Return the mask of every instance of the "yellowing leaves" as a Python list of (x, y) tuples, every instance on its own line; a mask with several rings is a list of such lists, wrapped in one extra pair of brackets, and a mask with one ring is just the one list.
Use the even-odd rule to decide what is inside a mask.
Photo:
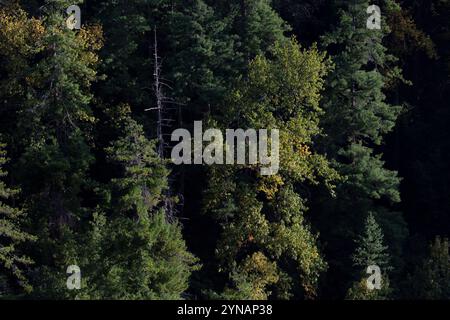
[(93, 123), (97, 122), (95, 117), (90, 115), (85, 112), (77, 112), (77, 119), (82, 122)]
[(77, 37), (80, 42), (86, 49), (90, 49), (95, 51), (99, 50), (103, 47), (104, 43), (103, 30), (101, 25), (88, 25), (79, 30)]
[(279, 190), (284, 184), (283, 179), (280, 175), (273, 175), (269, 176), (263, 176), (258, 182), (258, 191), (263, 192), (268, 200), (273, 200), (276, 194)]
[(261, 252), (256, 252), (246, 259), (241, 268), (240, 272), (242, 272), (245, 278), (249, 283), (252, 289), (251, 294), (248, 298), (254, 300), (265, 300), (268, 298), (267, 294), (266, 287), (277, 282), (279, 278), (276, 264), (272, 262)]
[[(277, 175), (261, 176), (257, 173), (257, 168), (249, 166), (222, 169), (216, 168), (210, 171), (211, 176), (206, 208), (213, 211), (223, 224), (223, 236), (218, 250), (219, 256), (225, 265), (235, 271), (235, 262), (243, 260), (232, 278), (239, 282), (238, 289), (245, 294), (245, 298), (262, 299), (269, 297), (268, 284), (278, 287), (285, 295), (289, 295), (289, 280), (280, 278), (282, 264), (276, 263), (281, 259), (287, 257), (296, 264), (301, 283), (307, 296), (313, 298), (320, 273), (324, 271), (326, 267), (317, 246), (317, 238), (309, 228), (303, 215), (306, 210), (306, 202), (297, 191), (299, 185), (315, 185), (324, 180), (326, 186), (332, 190), (334, 181), (339, 177), (336, 171), (332, 169), (325, 156), (318, 154), (314, 149), (314, 140), (321, 132), (319, 121), (322, 111), (319, 105), (321, 93), (324, 85), (324, 76), (331, 67), (330, 61), (315, 47), (303, 50), (293, 38), (288, 44), (277, 44), (272, 51), (273, 59), (260, 56), (250, 63), (248, 79), (243, 79), (227, 99), (227, 106), (229, 111), (222, 119), (221, 125), (228, 128), (238, 123), (243, 129), (279, 129), (280, 135), (280, 169)], [(268, 150), (272, 141), (268, 141)]]
[(40, 20), (33, 18), (28, 18), (26, 13), (15, 4), (0, 9), (0, 19), (1, 23), (0, 32), (0, 53), (8, 57), (14, 57), (18, 55), (28, 56), (42, 50), (42, 39), (45, 29)]

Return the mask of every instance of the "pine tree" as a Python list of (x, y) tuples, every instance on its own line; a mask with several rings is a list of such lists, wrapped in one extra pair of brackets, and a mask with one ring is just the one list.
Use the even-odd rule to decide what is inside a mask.
[(241, 62), (241, 70), (245, 70), (249, 62), (258, 55), (263, 55), (269, 52), (272, 45), (277, 42), (286, 42), (285, 33), (291, 29), (272, 8), (270, 0), (240, 0), (222, 1), (214, 1), (213, 6), (226, 17), (230, 24), (232, 34), (236, 35), (236, 52), (243, 58)]
[(372, 30), (367, 28), (366, 23), (369, 16), (366, 12), (370, 1), (356, 0), (345, 3), (340, 13), (339, 24), (329, 33), (323, 37), (323, 44), (329, 48), (335, 65), (335, 70), (328, 78), (324, 101), (325, 113), (323, 123), (327, 135), (322, 141), (323, 148), (335, 161), (335, 167), (346, 179), (336, 187), (336, 199), (327, 201), (321, 200), (317, 209), (322, 215), (317, 219), (325, 241), (329, 243), (330, 262), (332, 273), (337, 272), (332, 277), (343, 279), (350, 276), (351, 263), (346, 257), (350, 256), (352, 248), (352, 239), (357, 235), (357, 226), (363, 223), (364, 217), (371, 211), (378, 216), (391, 250), (395, 253), (394, 264), (400, 263), (399, 257), (403, 240), (406, 235), (406, 226), (400, 214), (391, 212), (391, 206), (400, 201), (399, 185), (400, 179), (395, 171), (387, 170), (377, 147), (383, 143), (384, 136), (392, 130), (402, 108), (388, 104), (384, 91), (387, 80), (384, 70), (396, 60), (388, 53), (382, 42), (388, 31), (384, 19), (381, 23), (382, 30)]
[[(388, 247), (383, 244), (383, 233), (380, 227), (376, 221), (372, 213), (370, 213), (366, 220), (363, 235), (356, 240), (357, 247), (352, 257), (354, 266), (358, 268), (363, 279), (354, 284), (347, 294), (347, 298), (359, 300), (369, 300), (373, 299), (378, 300), (387, 298), (390, 292), (389, 287), (389, 282), (386, 274), (391, 270), (389, 255), (387, 251)], [(367, 287), (366, 280), (369, 276), (367, 273), (365, 276), (365, 271), (370, 266), (375, 266), (379, 267), (382, 275), (381, 282), (381, 288), (371, 289)]]
[(104, 201), (99, 207), (86, 237), (87, 251), (83, 259), (87, 276), (85, 288), (78, 297), (100, 299), (179, 299), (187, 288), (190, 272), (197, 268), (196, 260), (187, 250), (181, 232), (181, 228), (175, 217), (170, 216), (164, 208), (165, 192), (168, 186), (166, 163), (156, 154), (155, 141), (149, 141), (144, 135), (143, 128), (131, 119), (129, 107), (124, 106), (112, 113), (115, 117), (114, 121), (120, 126), (116, 130), (123, 133), (105, 150), (114, 173), (109, 185), (99, 189)]
[[(154, 32), (156, 31), (158, 39), (160, 56), (164, 58), (164, 78), (170, 88), (171, 97), (183, 105), (188, 112), (182, 112), (188, 119), (193, 115), (198, 119), (202, 117), (208, 106), (220, 100), (228, 88), (230, 79), (236, 75), (235, 60), (239, 60), (239, 54), (234, 51), (233, 38), (229, 33), (226, 20), (218, 16), (213, 9), (202, 0), (170, 1), (165, 0), (157, 3), (137, 1), (102, 1), (95, 7), (96, 17), (102, 22), (108, 41), (101, 55), (103, 57), (102, 70), (107, 77), (100, 87), (102, 99), (111, 103), (127, 103), (131, 105), (134, 113), (138, 115), (154, 104), (153, 93), (150, 91), (153, 71), (153, 54)], [(117, 28), (117, 15), (121, 16), (121, 27)]]
[(212, 7), (207, 5), (203, 0), (194, 0), (177, 3), (158, 26), (159, 31), (169, 34), (164, 40), (167, 44), (167, 51), (164, 55), (166, 59), (165, 68), (170, 87), (172, 88), (171, 93), (177, 101), (183, 103), (181, 110), (181, 123), (190, 123), (194, 120), (202, 119), (207, 112), (221, 102), (234, 79), (239, 76), (239, 63), (243, 57), (236, 49), (236, 38), (230, 34), (229, 18), (223, 18)]
[[(28, 63), (23, 66), (14, 66), (15, 60), (8, 60), (7, 69), (21, 68), (20, 73), (8, 73), (17, 100), (10, 99), (6, 101), (10, 109), (15, 110), (17, 119), (15, 131), (11, 136), (15, 142), (14, 146), (18, 159), (14, 164), (14, 174), (17, 182), (21, 185), (30, 220), (31, 232), (37, 236), (36, 244), (29, 249), (29, 254), (36, 264), (30, 272), (30, 282), (35, 289), (32, 294), (38, 297), (54, 297), (63, 298), (73, 296), (66, 288), (66, 269), (69, 265), (77, 264), (77, 257), (80, 251), (78, 232), (85, 222), (87, 210), (81, 194), (88, 189), (87, 171), (94, 158), (90, 150), (92, 126), (95, 120), (90, 105), (91, 100), (90, 85), (96, 78), (95, 66), (98, 61), (96, 51), (100, 48), (102, 38), (101, 29), (95, 26), (85, 27), (78, 31), (70, 30), (66, 27), (66, 9), (74, 2), (64, 1), (47, 1), (42, 8), (42, 19), (29, 18), (20, 8), (17, 8), (24, 27), (33, 27), (37, 37), (33, 39), (18, 37), (24, 41), (22, 59)], [(12, 28), (6, 28), (3, 39), (9, 40), (11, 35), (17, 32)], [(13, 23), (17, 14), (13, 10), (6, 21)], [(20, 108), (13, 107), (20, 100)], [(23, 28), (19, 34), (26, 35)]]
[(357, 248), (352, 258), (354, 265), (361, 268), (365, 268), (371, 265), (376, 265), (385, 271), (389, 271), (389, 260), (387, 251), (388, 247), (383, 244), (383, 233), (371, 212), (366, 219), (364, 233), (357, 241)]
[(314, 297), (319, 276), (326, 266), (317, 245), (317, 238), (311, 230), (305, 218), (307, 197), (296, 189), (317, 184), (321, 181), (329, 187), (337, 177), (336, 172), (329, 168), (327, 160), (312, 150), (311, 141), (320, 131), (318, 123), (320, 111), (319, 102), (324, 76), (328, 70), (329, 65), (323, 54), (313, 47), (309, 50), (301, 49), (295, 39), (286, 44), (277, 44), (272, 50), (273, 60), (260, 56), (250, 63), (248, 80), (243, 80), (226, 101), (229, 108), (216, 118), (221, 128), (258, 128), (280, 129), (280, 172), (271, 176), (259, 176), (259, 166), (212, 166), (209, 175), (209, 187), (206, 194), (205, 210), (214, 216), (222, 226), (222, 235), (217, 249), (222, 271), (231, 275), (224, 293), (226, 297), (241, 297), (247, 291), (246, 299), (302, 297)]
[(18, 287), (16, 283), (28, 293), (32, 289), (27, 280), (24, 271), (24, 267), (32, 264), (32, 260), (20, 252), (20, 247), (25, 243), (35, 240), (35, 238), (24, 231), (22, 225), (26, 216), (25, 212), (13, 206), (8, 205), (20, 190), (8, 188), (3, 180), (7, 176), (7, 172), (2, 169), (7, 162), (5, 144), (0, 143), (0, 177), (2, 180), (0, 180), (0, 299), (3, 295), (14, 294)]
[(161, 11), (168, 7), (168, 1), (161, 1), (159, 6), (150, 1), (112, 1), (107, 0), (95, 2), (92, 8), (94, 19), (100, 22), (106, 39), (108, 39), (99, 54), (101, 59), (99, 71), (106, 76), (98, 82), (97, 96), (105, 103), (115, 104), (126, 103), (135, 108), (134, 112), (142, 112), (149, 107), (152, 95), (150, 82), (152, 78), (151, 58), (152, 28), (156, 23)]
[(332, 57), (336, 65), (335, 72), (331, 74), (326, 98), (327, 116), (326, 120), (331, 132), (330, 137), (337, 146), (344, 146), (349, 143), (354, 143), (359, 141), (370, 142), (380, 144), (384, 135), (391, 131), (401, 110), (400, 106), (392, 106), (386, 103), (386, 98), (383, 93), (384, 79), (381, 69), (389, 62), (396, 59), (387, 53), (382, 41), (387, 31), (385, 24), (382, 30), (371, 30), (366, 27), (367, 16), (366, 9), (370, 6), (369, 1), (356, 0), (351, 2), (345, 7), (345, 11), (341, 11), (340, 22), (336, 29), (323, 37), (323, 45), (328, 46), (335, 45), (339, 46), (340, 52)]

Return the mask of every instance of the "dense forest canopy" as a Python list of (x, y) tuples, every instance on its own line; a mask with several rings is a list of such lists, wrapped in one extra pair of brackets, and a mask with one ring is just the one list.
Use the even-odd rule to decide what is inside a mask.
[[(7, 0), (0, 2), (0, 299), (298, 299), (450, 299), (450, 89), (450, 0), (126, 0)], [(277, 130), (280, 135), (259, 137), (258, 150), (264, 145), (280, 156), (276, 171), (262, 175), (265, 157), (255, 157), (254, 163), (225, 164), (196, 161), (182, 164), (173, 162), (173, 132), (181, 128), (196, 140), (195, 124), (200, 122), (218, 141), (220, 132), (240, 128), (247, 134)], [(213, 158), (223, 151), (223, 145), (211, 144), (206, 150)], [(193, 140), (193, 154), (207, 145)]]

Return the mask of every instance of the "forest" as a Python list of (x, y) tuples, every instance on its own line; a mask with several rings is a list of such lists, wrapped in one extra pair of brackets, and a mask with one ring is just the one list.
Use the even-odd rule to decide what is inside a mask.
[[(396, 300), (450, 300), (450, 0), (14, 0), (4, 0), (0, 2), (0, 300)], [(273, 174), (263, 174), (263, 156), (250, 163), (189, 162), (173, 163), (174, 132), (186, 132), (193, 141), (193, 154), (214, 139), (197, 134), (195, 124), (219, 134), (234, 129), (279, 132), (279, 164)], [(258, 138), (262, 141), (274, 147), (274, 137)]]

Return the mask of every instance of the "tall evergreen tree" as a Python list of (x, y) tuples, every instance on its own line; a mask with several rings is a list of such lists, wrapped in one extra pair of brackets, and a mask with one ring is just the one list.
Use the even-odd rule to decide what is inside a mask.
[[(36, 264), (31, 273), (30, 281), (35, 289), (33, 294), (40, 297), (69, 297), (65, 283), (67, 266), (77, 263), (79, 227), (85, 223), (87, 209), (83, 203), (82, 193), (87, 190), (88, 182), (87, 171), (93, 158), (90, 151), (91, 137), (90, 131), (95, 120), (89, 105), (91, 100), (90, 85), (96, 78), (94, 67), (97, 62), (96, 50), (101, 46), (101, 29), (95, 26), (83, 28), (79, 31), (69, 30), (66, 25), (66, 9), (74, 2), (64, 1), (47, 1), (42, 8), (42, 18), (39, 20), (27, 17), (20, 8), (16, 7), (17, 11), (10, 11), (7, 22), (11, 21), (10, 27), (18, 16), (24, 29), (19, 29), (20, 40), (25, 43), (21, 52), (23, 61), (28, 62), (22, 66), (14, 65), (16, 59), (10, 59), (6, 68), (17, 72), (8, 73), (11, 91), (6, 91), (6, 95), (13, 93), (17, 99), (8, 99), (5, 103), (10, 110), (14, 110), (17, 118), (15, 131), (11, 136), (14, 140), (14, 150), (18, 153), (14, 173), (15, 179), (21, 185), (26, 205), (29, 210), (30, 230), (39, 239), (29, 252)], [(14, 28), (6, 28), (3, 39), (9, 41), (11, 34), (17, 33)], [(36, 38), (30, 39), (26, 34), (26, 27), (32, 28)], [(15, 105), (20, 100), (20, 106)]]
[[(103, 59), (102, 70), (106, 76), (105, 81), (100, 83), (100, 92), (103, 100), (112, 103), (127, 103), (131, 105), (134, 113), (138, 115), (155, 104), (152, 88), (154, 31), (157, 33), (159, 54), (163, 59), (165, 83), (172, 89), (166, 92), (179, 103), (184, 105), (182, 114), (189, 122), (193, 119), (201, 119), (208, 109), (208, 105), (213, 105), (222, 98), (232, 77), (236, 76), (235, 60), (239, 60), (239, 54), (234, 51), (233, 37), (230, 33), (225, 19), (218, 16), (213, 9), (202, 0), (145, 2), (139, 1), (110, 1), (106, 0), (95, 5), (95, 19), (101, 21), (108, 41), (101, 53)], [(178, 115), (175, 111), (172, 119), (178, 119)], [(122, 17), (117, 21), (118, 16)]]
[(13, 202), (13, 197), (15, 197), (19, 190), (8, 188), (3, 180), (8, 175), (3, 166), (7, 163), (5, 144), (0, 143), (0, 236), (0, 298), (3, 296), (16, 293), (18, 286), (24, 289), (28, 292), (32, 289), (27, 280), (24, 273), (24, 267), (32, 264), (32, 260), (20, 252), (20, 246), (25, 243), (36, 239), (24, 231), (22, 225), (26, 216), (24, 211), (7, 204)]
[(230, 24), (231, 31), (236, 37), (236, 47), (237, 53), (241, 55), (241, 69), (245, 69), (250, 61), (258, 55), (269, 53), (271, 45), (277, 42), (281, 42), (286, 41), (285, 32), (291, 29), (279, 16), (272, 7), (270, 0), (236, 0), (228, 1), (220, 0), (210, 4), (219, 10), (219, 12), (226, 17)]
[(155, 142), (147, 140), (141, 126), (131, 119), (130, 108), (126, 106), (110, 109), (111, 121), (117, 125), (116, 131), (120, 132), (119, 137), (105, 150), (113, 172), (111, 181), (107, 185), (98, 187), (99, 195), (102, 199), (90, 227), (86, 231), (86, 250), (83, 261), (87, 277), (85, 287), (78, 297), (101, 299), (179, 299), (187, 288), (190, 272), (195, 269), (196, 259), (187, 251), (178, 222), (164, 207), (168, 172), (165, 161), (156, 154)]
[[(357, 240), (357, 247), (352, 257), (354, 266), (358, 268), (358, 273), (363, 277), (360, 281), (353, 284), (348, 293), (346, 298), (361, 300), (373, 299), (378, 300), (387, 298), (389, 294), (389, 282), (387, 276), (388, 271), (391, 269), (389, 255), (387, 252), (388, 247), (384, 245), (383, 232), (372, 214), (370, 213), (366, 220), (363, 234)], [(376, 266), (380, 268), (381, 274), (381, 288), (368, 288), (366, 282), (369, 275), (365, 273), (365, 272), (369, 266)]]
[[(106, 0), (92, 1), (46, 0), (2, 0), (0, 6), (0, 136), (7, 146), (0, 144), (0, 298), (111, 299), (171, 299), (209, 297), (231, 299), (345, 298), (350, 299), (449, 299), (450, 292), (448, 241), (449, 143), (448, 117), (450, 0), (334, 0)], [(217, 128), (280, 129), (280, 169), (273, 176), (261, 176), (261, 165), (171, 167), (156, 148), (163, 145), (153, 139), (181, 127), (189, 129), (195, 119)], [(82, 30), (68, 30), (66, 7), (75, 4), (82, 6)], [(291, 31), (308, 46), (319, 39), (332, 56), (335, 66), (314, 47), (306, 51), (285, 36)], [(368, 6), (374, 4), (381, 6), (381, 30), (366, 28)], [(382, 273), (382, 290), (369, 290), (367, 265), (378, 265)], [(81, 290), (67, 290), (68, 265), (81, 267)], [(160, 101), (166, 107), (164, 116), (152, 112)], [(411, 236), (404, 246), (407, 228), (399, 211), (404, 212)], [(427, 252), (426, 242), (439, 234), (435, 240)], [(162, 118), (168, 125), (164, 130), (157, 126)], [(201, 258), (203, 267), (198, 273), (197, 257)], [(155, 72), (160, 86), (154, 85)]]
[(352, 258), (355, 266), (363, 268), (372, 265), (376, 265), (386, 271), (389, 269), (389, 259), (387, 251), (387, 247), (383, 243), (383, 232), (372, 214), (369, 214), (365, 223), (364, 233), (357, 241), (357, 248)]
[[(333, 31), (323, 37), (323, 44), (330, 48), (335, 64), (335, 69), (328, 79), (324, 102), (325, 115), (324, 120), (325, 131), (327, 135), (323, 142), (324, 150), (335, 159), (335, 168), (347, 178), (337, 187), (336, 199), (319, 203), (319, 227), (329, 248), (332, 276), (341, 279), (350, 276), (351, 262), (348, 258), (353, 248), (352, 241), (357, 235), (358, 226), (362, 225), (364, 217), (371, 211), (376, 215), (385, 231), (386, 238), (395, 257), (397, 263), (406, 229), (405, 224), (400, 214), (391, 212), (391, 205), (400, 202), (399, 184), (400, 180), (396, 172), (387, 169), (376, 147), (382, 144), (384, 136), (391, 131), (401, 111), (401, 107), (390, 105), (384, 93), (386, 78), (382, 70), (395, 61), (394, 57), (387, 53), (382, 41), (388, 30), (383, 19), (380, 30), (367, 28), (366, 24), (369, 17), (366, 11), (370, 5), (369, 1), (355, 0), (346, 3), (340, 13), (339, 23)], [(339, 283), (337, 287), (342, 287), (343, 283)]]
[(172, 88), (171, 94), (180, 102), (185, 103), (182, 121), (190, 123), (194, 120), (202, 119), (207, 112), (221, 101), (228, 90), (233, 79), (239, 75), (238, 62), (241, 58), (241, 54), (236, 51), (235, 37), (230, 34), (229, 18), (223, 18), (202, 0), (194, 0), (192, 1), (182, 1), (165, 16), (158, 27), (160, 32), (169, 34), (164, 40), (167, 44), (167, 49), (164, 54), (166, 62), (164, 66)]
[[(41, 22), (36, 19), (29, 19), (27, 15), (15, 1), (9, 1), (0, 6), (0, 20), (2, 25), (0, 31), (0, 133), (4, 141), (9, 143), (9, 156), (14, 157), (20, 148), (16, 142), (18, 138), (17, 131), (17, 114), (25, 100), (26, 84), (26, 72), (32, 63), (31, 58), (39, 49), (39, 44), (43, 31)], [(0, 236), (1, 258), (0, 295), (13, 295), (31, 291), (31, 287), (25, 278), (25, 274), (31, 260), (25, 257), (20, 250), (21, 244), (31, 239), (26, 231), (25, 215), (19, 207), (23, 207), (23, 203), (18, 203), (17, 195), (19, 188), (11, 189), (7, 187), (5, 164), (6, 164), (6, 148), (2, 143), (0, 153), (1, 180), (0, 185)], [(9, 163), (13, 166), (17, 159)], [(10, 181), (14, 179), (10, 173)]]
[(2, 23), (0, 30), (0, 97), (0, 132), (8, 145), (10, 157), (16, 156), (17, 153), (21, 151), (18, 143), (20, 139), (17, 126), (19, 113), (26, 100), (27, 85), (30, 83), (27, 77), (33, 64), (33, 59), (38, 52), (42, 51), (42, 40), (44, 29), (41, 20), (29, 17), (16, 1), (9, 1), (0, 7), (0, 19)]

